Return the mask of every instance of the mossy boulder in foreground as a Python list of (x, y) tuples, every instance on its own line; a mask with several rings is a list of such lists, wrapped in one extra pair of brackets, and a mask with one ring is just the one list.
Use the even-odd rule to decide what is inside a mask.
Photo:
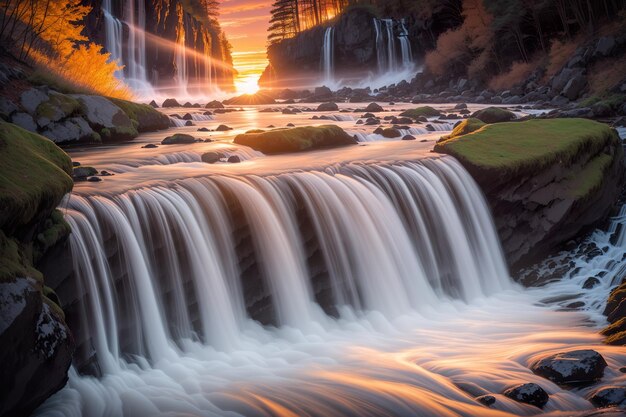
[(482, 121), (475, 118), (469, 118), (459, 123), (453, 130), (450, 135), (444, 136), (441, 138), (440, 142), (460, 136), (471, 133), (480, 129), (487, 124)]
[(70, 158), (50, 140), (11, 124), (0, 122), (0, 318), (0, 382), (0, 415), (28, 415), (47, 398), (65, 385), (74, 347), (74, 342), (55, 294), (44, 285), (44, 275), (33, 266), (49, 249), (68, 237), (69, 226), (56, 208), (65, 194), (71, 190), (73, 182), (70, 177), (72, 166)]
[(552, 119), (502, 123), (488, 125), (472, 133), (442, 141), (435, 146), (435, 151), (452, 155), (460, 161), (480, 185), (491, 207), (506, 255), (511, 266), (520, 267), (539, 258), (606, 218), (614, 206), (624, 180), (623, 153), (618, 133), (605, 124), (583, 119)]
[(267, 154), (273, 154), (299, 152), (309, 150), (335, 147), (356, 144), (357, 140), (348, 134), (338, 126), (332, 125), (324, 125), (313, 127), (299, 127), (291, 129), (279, 129), (258, 133), (248, 133), (239, 135), (235, 138), (234, 142), (238, 144), (247, 146)]

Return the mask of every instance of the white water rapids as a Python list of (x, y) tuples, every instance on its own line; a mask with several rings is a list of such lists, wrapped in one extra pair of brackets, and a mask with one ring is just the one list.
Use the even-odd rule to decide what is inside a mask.
[[(36, 415), (55, 416), (490, 416), (530, 415), (583, 416), (595, 409), (585, 398), (594, 387), (567, 390), (531, 373), (528, 366), (540, 356), (571, 349), (593, 348), (609, 362), (602, 384), (625, 384), (626, 376), (617, 370), (626, 362), (624, 348), (605, 346), (588, 317), (602, 324), (600, 314), (610, 281), (586, 293), (587, 311), (555, 311), (540, 300), (575, 291), (582, 279), (562, 280), (541, 288), (525, 289), (510, 280), (489, 211), (475, 182), (454, 158), (427, 157), (430, 144), (379, 141), (344, 149), (270, 158), (226, 142), (187, 145), (242, 155), (242, 164), (200, 164), (199, 153), (179, 147), (132, 151), (122, 148), (77, 154), (101, 168), (119, 168), (116, 175), (96, 185), (79, 185), (63, 207), (73, 231), (70, 240), (74, 261), (75, 282), (84, 298), (81, 329), (88, 329), (88, 354), (101, 376), (89, 376), (72, 367), (68, 385), (37, 410)], [(535, 381), (551, 395), (543, 411), (511, 400), (500, 394), (511, 385)], [(622, 214), (607, 233), (597, 232), (593, 238), (610, 248), (599, 259), (578, 263), (582, 275), (602, 269), (601, 262), (612, 265), (626, 249), (624, 237), (611, 244), (608, 237), (626, 217)], [(495, 395), (497, 402), (488, 409), (473, 398), (481, 394)], [(249, 127), (254, 114), (228, 115), (237, 130), (241, 119)], [(603, 279), (613, 280), (620, 270), (614, 265)], [(432, 142), (434, 134), (415, 132)], [(138, 185), (155, 176), (160, 181)]]

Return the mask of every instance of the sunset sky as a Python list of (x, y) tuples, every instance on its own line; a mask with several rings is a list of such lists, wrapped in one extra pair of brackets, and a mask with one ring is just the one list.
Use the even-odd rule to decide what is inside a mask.
[(267, 30), (270, 15), (271, 1), (267, 0), (222, 0), (220, 22), (229, 39), (233, 46), (233, 55), (234, 65), (239, 74), (235, 82), (238, 91), (243, 93), (256, 91), (258, 79), (267, 64), (266, 52)]

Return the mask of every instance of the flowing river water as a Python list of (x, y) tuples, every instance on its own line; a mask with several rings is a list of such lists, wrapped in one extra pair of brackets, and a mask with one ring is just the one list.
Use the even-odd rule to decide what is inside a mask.
[[(564, 389), (530, 372), (529, 365), (543, 355), (574, 349), (596, 349), (609, 362), (601, 385), (626, 384), (624, 348), (604, 345), (598, 331), (605, 323), (601, 312), (609, 292), (620, 277), (626, 238), (609, 239), (619, 223), (626, 223), (626, 210), (613, 220), (609, 230), (595, 232), (590, 238), (603, 250), (600, 256), (576, 259), (576, 269), (540, 288), (524, 288), (510, 278), (489, 210), (475, 182), (455, 159), (430, 152), (435, 142), (454, 122), (423, 124), (402, 132), (417, 137), (411, 141), (386, 139), (372, 133), (375, 127), (356, 124), (362, 112), (300, 113), (288, 116), (260, 106), (208, 117), (197, 109), (166, 109), (166, 114), (192, 113), (193, 126), (179, 126), (168, 131), (146, 134), (128, 144), (71, 150), (72, 159), (114, 174), (97, 183), (80, 182), (61, 207), (73, 231), (70, 240), (77, 288), (84, 294), (81, 328), (87, 329), (90, 353), (98, 374), (70, 370), (69, 384), (40, 407), (35, 414), (50, 416), (492, 416), (525, 415), (584, 416), (595, 410), (586, 397), (595, 387)], [(268, 156), (231, 142), (236, 134), (270, 125), (283, 128), (288, 122), (297, 126), (333, 123), (359, 138), (359, 146), (289, 155)], [(551, 395), (543, 410), (508, 399), (500, 394), (511, 385), (535, 381)], [(212, 142), (142, 148), (175, 132), (189, 133)], [(213, 164), (202, 163), (201, 154), (218, 151), (224, 161)], [(473, 398), (484, 393), (496, 396), (496, 402), (488, 409)], [(603, 271), (600, 285), (583, 291), (584, 280)], [(584, 301), (584, 307), (574, 310), (564, 308), (563, 299)], [(227, 132), (197, 132), (198, 128), (214, 129), (221, 123), (234, 128)], [(380, 115), (397, 115), (404, 106), (384, 106), (391, 110)], [(323, 114), (333, 120), (311, 120), (312, 116)], [(230, 156), (239, 156), (240, 163), (224, 162)]]

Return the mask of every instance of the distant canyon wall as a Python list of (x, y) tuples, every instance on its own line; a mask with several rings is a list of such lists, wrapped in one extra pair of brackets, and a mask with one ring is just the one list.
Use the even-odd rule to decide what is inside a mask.
[[(423, 51), (419, 37), (419, 23), (409, 16), (405, 19), (382, 19), (376, 16), (367, 8), (354, 8), (325, 24), (304, 31), (292, 38), (268, 46), (268, 55), (269, 63), (260, 80), (260, 84), (265, 87), (291, 87), (319, 85), (330, 78), (334, 80), (359, 80), (377, 74), (401, 70), (408, 60), (414, 63), (420, 61)], [(331, 77), (325, 74), (324, 50), (330, 40), (332, 62)], [(333, 31), (330, 37), (327, 31), (330, 27)]]
[(105, 50), (124, 65), (124, 78), (133, 89), (150, 91), (153, 87), (167, 94), (199, 94), (217, 88), (227, 91), (233, 91), (233, 78), (232, 59), (227, 42), (219, 25), (209, 19), (205, 12), (192, 0), (84, 0), (92, 9), (86, 20), (86, 34), (90, 39), (105, 47)]

